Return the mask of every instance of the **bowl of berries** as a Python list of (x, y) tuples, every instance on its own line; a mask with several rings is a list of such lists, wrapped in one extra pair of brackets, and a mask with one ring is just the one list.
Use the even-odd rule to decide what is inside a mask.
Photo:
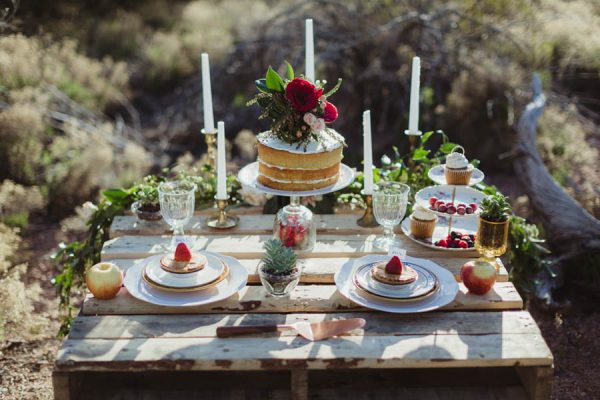
[(479, 213), (479, 207), (481, 200), (486, 197), (483, 193), (469, 187), (442, 185), (430, 186), (423, 189), (416, 193), (415, 198), (416, 203), (423, 207), (428, 209), (440, 216), (465, 217)]

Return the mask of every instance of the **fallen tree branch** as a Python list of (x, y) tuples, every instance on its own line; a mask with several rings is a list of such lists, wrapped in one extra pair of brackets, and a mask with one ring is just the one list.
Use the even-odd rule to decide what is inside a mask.
[(553, 251), (560, 254), (563, 261), (566, 255), (569, 259), (577, 259), (590, 253), (600, 253), (600, 221), (596, 219), (560, 187), (552, 177), (546, 168), (538, 151), (536, 140), (537, 124), (545, 106), (546, 98), (542, 91), (540, 78), (536, 73), (532, 83), (533, 97), (521, 116), (516, 129), (518, 137), (517, 150), (518, 156), (513, 159), (513, 166), (517, 177), (522, 183), (528, 196), (532, 207), (544, 227), (548, 243)]

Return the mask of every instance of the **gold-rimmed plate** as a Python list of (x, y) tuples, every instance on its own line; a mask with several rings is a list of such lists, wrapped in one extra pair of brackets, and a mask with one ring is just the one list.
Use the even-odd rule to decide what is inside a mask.
[(223, 273), (225, 268), (221, 260), (208, 252), (198, 252), (207, 259), (205, 266), (201, 270), (185, 273), (176, 273), (170, 272), (164, 269), (161, 263), (163, 255), (159, 255), (149, 258), (143, 273), (154, 283), (162, 287), (183, 290), (195, 290), (216, 281)]
[(163, 285), (152, 280), (147, 274), (146, 267), (142, 274), (142, 278), (144, 282), (156, 289), (176, 293), (186, 293), (201, 290), (207, 289), (213, 287), (218, 284), (225, 279), (226, 279), (229, 273), (229, 268), (225, 262), (221, 261), (223, 266), (223, 270), (222, 274), (213, 281), (206, 284), (199, 285), (190, 287), (180, 288), (172, 287)]

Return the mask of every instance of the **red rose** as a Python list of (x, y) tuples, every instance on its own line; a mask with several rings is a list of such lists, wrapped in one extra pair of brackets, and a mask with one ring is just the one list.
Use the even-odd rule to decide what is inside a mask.
[(295, 110), (302, 113), (306, 112), (316, 107), (318, 100), (321, 96), (323, 91), (322, 89), (318, 89), (310, 82), (301, 78), (295, 78), (288, 83), (285, 92), (287, 98)]
[(338, 113), (337, 108), (331, 103), (326, 101), (323, 113), (323, 118), (326, 123), (331, 123), (335, 121), (338, 117)]

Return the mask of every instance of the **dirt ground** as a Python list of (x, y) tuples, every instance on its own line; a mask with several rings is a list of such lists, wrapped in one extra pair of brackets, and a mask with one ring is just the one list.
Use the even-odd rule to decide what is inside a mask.
[[(49, 322), (44, 339), (32, 342), (14, 342), (0, 350), (0, 400), (17, 399), (53, 399), (51, 374), (53, 362), (60, 342), (56, 337), (58, 325), (56, 294), (50, 281), (56, 272), (47, 258), (58, 241), (64, 236), (57, 224), (34, 222), (24, 233), (24, 251), (31, 263), (26, 280), (40, 282), (44, 290), (44, 300), (37, 305), (37, 311), (47, 313), (49, 317)], [(559, 400), (580, 399), (600, 399), (600, 370), (597, 366), (600, 358), (600, 342), (597, 338), (600, 327), (600, 302), (571, 293), (567, 297), (571, 306), (550, 311), (536, 304), (530, 304), (529, 308), (539, 325), (545, 338), (555, 357), (555, 374), (553, 399)]]

